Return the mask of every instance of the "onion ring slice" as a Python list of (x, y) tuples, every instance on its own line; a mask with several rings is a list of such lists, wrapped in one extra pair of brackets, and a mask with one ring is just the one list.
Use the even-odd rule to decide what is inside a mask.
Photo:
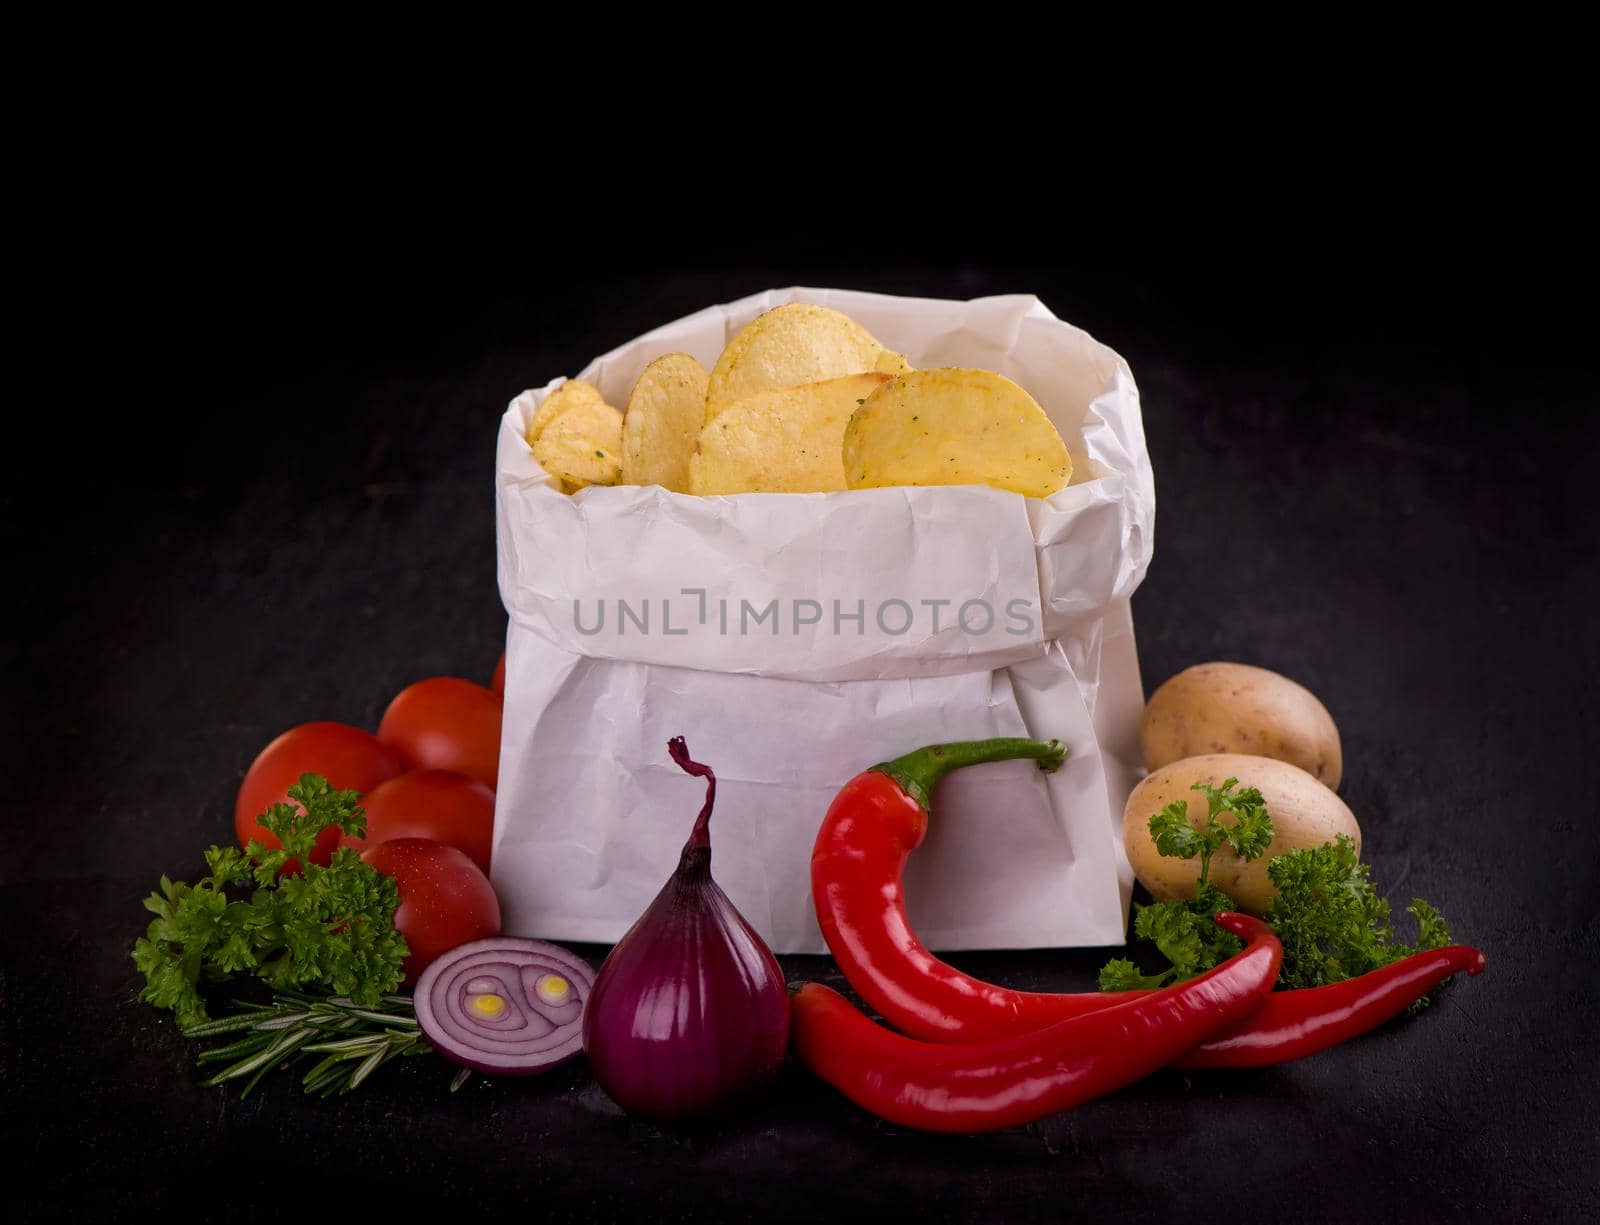
[[(493, 1075), (532, 1075), (567, 1063), (582, 1051), (582, 1014), (594, 982), (594, 969), (571, 952), (547, 942), (515, 937), (494, 937), (466, 943), (435, 960), (421, 975), (414, 990), (415, 1013), (425, 1036), (438, 1053), (464, 1066)], [(552, 1001), (548, 976), (563, 980), (571, 987), (564, 1000)], [(543, 995), (536, 989), (541, 980), (547, 983)]]

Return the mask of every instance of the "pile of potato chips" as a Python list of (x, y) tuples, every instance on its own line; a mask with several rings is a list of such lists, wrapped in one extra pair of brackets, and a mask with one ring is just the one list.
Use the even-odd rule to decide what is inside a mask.
[(861, 326), (837, 310), (794, 302), (766, 312), (733, 336), (709, 374), (692, 356), (676, 352), (654, 360), (641, 374), (623, 412), (608, 403), (592, 385), (571, 379), (552, 392), (535, 412), (525, 435), (537, 460), (570, 493), (589, 485), (652, 484), (694, 495), (831, 491), (902, 485), (987, 484), (1033, 497), (1045, 497), (1068, 484), (1072, 465), (1065, 443), (1043, 410), (1021, 386), (994, 372), (962, 368), (914, 370), (902, 355), (886, 349)]

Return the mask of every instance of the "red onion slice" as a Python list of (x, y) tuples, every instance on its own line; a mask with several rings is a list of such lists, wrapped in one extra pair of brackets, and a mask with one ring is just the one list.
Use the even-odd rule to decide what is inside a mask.
[(582, 1015), (594, 982), (594, 970), (571, 952), (546, 942), (514, 937), (493, 937), (464, 944), (435, 960), (422, 974), (414, 990), (415, 1013), (425, 1035), (439, 1053), (464, 1066), (495, 1075), (529, 1075), (564, 1064), (582, 1051)]

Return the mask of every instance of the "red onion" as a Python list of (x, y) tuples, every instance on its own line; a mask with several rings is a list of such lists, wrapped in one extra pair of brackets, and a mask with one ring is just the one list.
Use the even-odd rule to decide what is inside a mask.
[(582, 1016), (595, 982), (592, 969), (572, 953), (546, 942), (513, 937), (493, 937), (464, 944), (439, 957), (424, 971), (416, 984), (413, 1001), (418, 1022), (431, 1045), (442, 1055), (468, 1067), (495, 1075), (530, 1075), (568, 1062), (582, 1050)]
[(627, 1111), (663, 1121), (716, 1111), (752, 1091), (777, 1073), (787, 1051), (790, 996), (771, 951), (710, 876), (709, 820), (716, 794), (713, 771), (690, 760), (683, 737), (675, 737), (668, 745), (673, 760), (686, 772), (707, 779), (706, 799), (674, 872), (656, 898), (608, 956), (595, 983), (583, 1023), (584, 1048), (593, 1073), (604, 1090)]

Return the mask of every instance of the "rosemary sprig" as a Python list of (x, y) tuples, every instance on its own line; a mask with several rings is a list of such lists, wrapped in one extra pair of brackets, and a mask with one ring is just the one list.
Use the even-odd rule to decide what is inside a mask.
[[(201, 1083), (206, 1088), (243, 1080), (241, 1096), (246, 1096), (269, 1070), (321, 1056), (300, 1080), (306, 1092), (325, 1097), (359, 1088), (377, 1069), (396, 1058), (432, 1053), (422, 1035), (409, 996), (384, 995), (376, 1006), (362, 1008), (343, 996), (327, 997), (280, 990), (271, 1004), (240, 1003), (238, 1013), (182, 1029), (185, 1037), (202, 1039), (241, 1034), (236, 1040), (202, 1052), (197, 1060), (204, 1066), (223, 1062), (227, 1065)], [(470, 1076), (470, 1069), (461, 1069), (450, 1084), (451, 1093), (459, 1089)]]

